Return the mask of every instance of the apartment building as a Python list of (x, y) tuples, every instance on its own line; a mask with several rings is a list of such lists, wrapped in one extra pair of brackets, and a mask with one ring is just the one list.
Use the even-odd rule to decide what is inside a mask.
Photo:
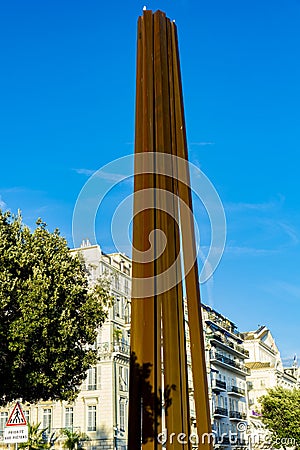
[(248, 356), (248, 351), (243, 348), (243, 340), (234, 323), (210, 307), (203, 304), (202, 308), (206, 353), (209, 391), (212, 421), (212, 428), (216, 437), (216, 446), (223, 448), (243, 448), (247, 446), (247, 438), (246, 434), (247, 426), (247, 389), (246, 378), (249, 373), (249, 369), (245, 366), (245, 360)]

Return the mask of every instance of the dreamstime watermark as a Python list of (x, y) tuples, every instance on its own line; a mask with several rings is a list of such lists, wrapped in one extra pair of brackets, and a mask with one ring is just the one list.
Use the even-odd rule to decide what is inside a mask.
[(272, 448), (273, 446), (277, 448), (282, 447), (297, 447), (298, 444), (295, 438), (279, 438), (273, 435), (264, 429), (259, 431), (249, 431), (245, 423), (242, 422), (237, 425), (237, 432), (230, 431), (219, 435), (214, 430), (210, 433), (204, 433), (199, 436), (195, 431), (188, 435), (182, 432), (178, 433), (173, 432), (169, 433), (167, 429), (157, 435), (156, 439), (159, 444), (164, 445), (168, 444), (172, 445), (177, 443), (183, 445), (192, 444), (192, 447), (195, 449), (202, 445), (207, 444), (215, 446), (226, 446), (230, 445), (249, 449), (258, 448)]
[[(212, 276), (220, 261), (224, 250), (226, 238), (226, 220), (223, 206), (218, 194), (212, 183), (199, 168), (183, 159), (173, 155), (162, 153), (145, 152), (126, 156), (113, 161), (96, 171), (88, 180), (83, 187), (77, 199), (73, 213), (72, 229), (74, 246), (79, 247), (83, 239), (87, 237), (96, 244), (96, 217), (102, 206), (112, 193), (112, 189), (122, 182), (132, 179), (134, 175), (151, 174), (162, 175), (186, 187), (190, 187), (194, 195), (200, 200), (206, 211), (210, 224), (210, 243), (199, 278), (200, 283), (204, 283)], [(131, 193), (121, 200), (115, 209), (111, 222), (111, 236), (115, 247), (118, 252), (123, 253), (125, 248), (131, 248), (130, 229), (133, 219), (132, 207), (134, 198), (135, 208), (135, 214), (155, 208), (165, 212), (170, 217), (175, 220), (179, 229), (181, 225), (180, 218), (188, 218), (189, 223), (194, 223), (196, 239), (196, 255), (191, 252), (185, 252), (185, 263), (182, 278), (191, 270), (199, 253), (201, 225), (187, 204), (176, 194), (166, 189), (152, 187), (138, 190), (135, 194)], [(178, 270), (181, 265), (179, 254), (173, 264), (163, 272), (155, 276), (155, 284), (153, 278), (137, 278), (133, 280), (136, 289), (135, 298), (152, 297), (155, 285), (155, 294), (160, 294), (170, 289), (178, 284)], [(162, 230), (154, 229), (148, 234), (149, 249), (143, 252), (138, 249), (133, 249), (133, 260), (140, 263), (152, 261), (163, 253), (167, 244), (167, 239)]]

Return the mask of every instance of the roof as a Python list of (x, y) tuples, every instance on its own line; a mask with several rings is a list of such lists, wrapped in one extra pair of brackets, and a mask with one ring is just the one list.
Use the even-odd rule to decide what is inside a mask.
[(269, 330), (266, 326), (262, 325), (264, 326), (260, 326), (257, 330), (245, 332), (242, 333), (244, 341), (245, 340), (250, 340), (257, 339), (263, 337), (267, 332), (268, 334)]
[(258, 369), (269, 368), (271, 367), (271, 363), (269, 362), (246, 362), (245, 365), (247, 368), (252, 369)]

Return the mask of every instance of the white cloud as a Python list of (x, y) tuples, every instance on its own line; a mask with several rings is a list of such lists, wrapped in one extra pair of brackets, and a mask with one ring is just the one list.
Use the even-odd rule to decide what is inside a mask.
[(39, 193), (44, 194), (45, 192), (46, 191), (38, 190), (37, 190), (21, 186), (13, 186), (13, 187), (1, 189), (2, 192), (6, 194), (13, 194), (32, 193)]
[(76, 173), (88, 176), (89, 177), (95, 174), (96, 174), (96, 176), (102, 179), (115, 182), (122, 181), (126, 175), (122, 174), (105, 172), (101, 170), (101, 171), (90, 169), (80, 168), (78, 169), (73, 169)]
[(188, 146), (210, 146), (215, 144), (214, 142), (206, 141), (201, 141), (199, 142), (189, 142)]
[(249, 203), (245, 202), (233, 203), (226, 203), (224, 206), (226, 211), (229, 212), (241, 212), (246, 210), (251, 211), (260, 211), (260, 212), (273, 210), (275, 209), (279, 209), (283, 204), (285, 200), (284, 196), (280, 194), (277, 199), (268, 201), (269, 202), (257, 203)]
[(290, 295), (294, 297), (300, 298), (300, 285), (297, 285), (293, 284), (283, 281), (279, 281), (275, 283), (276, 288), (280, 290), (284, 293)]
[(296, 302), (294, 301), (299, 301), (300, 297), (300, 285), (287, 282), (288, 281), (272, 281), (274, 282), (268, 284), (264, 284), (262, 287), (263, 290), (268, 293), (274, 295), (279, 298), (286, 302), (294, 304)]
[(272, 249), (255, 248), (253, 247), (242, 246), (226, 245), (225, 249), (225, 253), (228, 254), (236, 256), (240, 256), (244, 255), (255, 256), (262, 255), (262, 256), (266, 255), (275, 254), (279, 252), (278, 250)]
[(294, 228), (292, 226), (282, 222), (278, 222), (279, 227), (283, 230), (286, 235), (290, 238), (291, 242), (291, 244), (297, 245), (299, 243), (299, 239), (298, 234)]
[(77, 169), (73, 169), (76, 173), (81, 174), (88, 176), (92, 176), (96, 171), (96, 170), (81, 168)]
[(5, 210), (7, 206), (6, 204), (3, 200), (1, 194), (0, 196), (0, 208), (1, 210)]

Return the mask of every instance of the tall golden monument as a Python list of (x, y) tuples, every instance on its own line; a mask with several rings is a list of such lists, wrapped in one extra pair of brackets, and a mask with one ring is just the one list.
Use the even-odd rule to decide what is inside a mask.
[(132, 312), (131, 321), (131, 362), (130, 373), (128, 450), (192, 449), (190, 410), (189, 404), (185, 314), (183, 300), (186, 295), (192, 366), (197, 433), (199, 441), (198, 448), (210, 450), (209, 436), (211, 430), (201, 313), (200, 298), (188, 160), (177, 34), (175, 23), (168, 19), (163, 12), (144, 11), (138, 22), (136, 105), (133, 246)]

